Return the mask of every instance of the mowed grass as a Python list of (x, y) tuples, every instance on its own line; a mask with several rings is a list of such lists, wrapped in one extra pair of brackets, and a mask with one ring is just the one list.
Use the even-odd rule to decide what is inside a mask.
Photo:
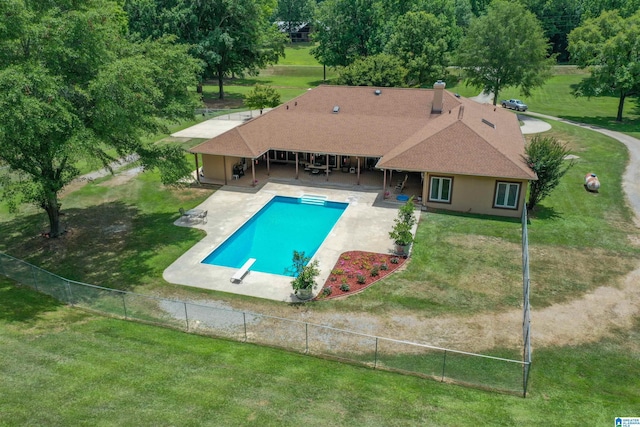
[(604, 342), (573, 347), (538, 349), (527, 398), (489, 392), (324, 360), (280, 350), (186, 334), (176, 331), (97, 316), (64, 306), (49, 298), (0, 279), (0, 375), (0, 424), (5, 425), (79, 425), (103, 426), (120, 425), (153, 426), (163, 425), (348, 426), (449, 426), (472, 425), (512, 426), (517, 425), (537, 426), (610, 425), (615, 417), (636, 413), (638, 402), (636, 378), (640, 375), (638, 328), (619, 332)]
[[(284, 57), (277, 64), (260, 71), (257, 76), (245, 76), (241, 78), (225, 79), (224, 89), (226, 98), (240, 102), (247, 93), (257, 84), (273, 86), (280, 94), (283, 103), (288, 101), (302, 94), (308, 89), (324, 83), (330, 83), (337, 75), (334, 69), (329, 67), (325, 68), (310, 54), (312, 43), (295, 43), (287, 46)], [(214, 101), (219, 97), (219, 89), (216, 82), (210, 81), (203, 88), (205, 98)]]
[[(600, 342), (578, 346), (535, 348), (529, 398), (523, 399), (331, 362), (266, 348), (194, 336), (158, 328), (102, 318), (72, 309), (0, 279), (0, 397), (0, 424), (15, 425), (174, 425), (465, 425), (608, 425), (614, 417), (635, 413), (640, 402), (635, 381), (639, 373), (638, 318), (633, 329), (617, 331)], [(178, 206), (194, 207), (212, 191), (163, 187), (154, 173), (147, 172), (124, 183), (106, 177), (63, 198), (64, 223), (72, 230), (61, 240), (45, 240), (38, 235), (47, 228), (44, 213), (31, 207), (16, 216), (0, 211), (0, 250), (72, 279), (139, 292), (196, 299), (204, 297), (236, 302), (244, 298), (176, 287), (162, 281), (162, 270), (203, 236), (200, 231), (173, 226)], [(622, 199), (619, 181), (627, 156), (621, 145), (587, 130), (554, 123), (554, 135), (567, 142), (581, 159), (556, 192), (542, 203), (530, 222), (534, 308), (569, 300), (603, 284), (613, 285), (638, 262), (638, 247), (629, 243), (638, 236)], [(460, 315), (517, 308), (521, 299), (519, 222), (498, 218), (430, 212), (422, 218), (411, 263), (403, 273), (347, 300), (308, 305), (306, 309), (334, 311), (343, 317), (362, 310), (431, 316), (450, 313)], [(604, 184), (600, 194), (586, 193), (581, 185), (585, 172), (596, 171)], [(587, 117), (606, 117), (606, 113), (583, 104), (575, 114)], [(252, 306), (276, 311), (282, 303), (251, 300)], [(598, 255), (599, 263), (590, 262), (589, 254)]]

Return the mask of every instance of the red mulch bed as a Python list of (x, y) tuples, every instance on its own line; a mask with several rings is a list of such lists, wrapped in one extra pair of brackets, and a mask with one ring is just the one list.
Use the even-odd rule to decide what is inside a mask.
[[(321, 291), (315, 299), (322, 300), (342, 297), (360, 292), (373, 284), (383, 278), (395, 271), (405, 263), (405, 258), (392, 255), (358, 251), (349, 251), (341, 254), (332, 271)], [(344, 290), (340, 289), (343, 284), (347, 284), (350, 290)], [(327, 294), (326, 288), (331, 289), (330, 294)]]

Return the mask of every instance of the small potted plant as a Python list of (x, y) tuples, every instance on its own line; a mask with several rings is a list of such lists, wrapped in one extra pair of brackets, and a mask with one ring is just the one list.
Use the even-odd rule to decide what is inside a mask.
[(393, 240), (396, 246), (395, 251), (397, 255), (406, 256), (408, 255), (409, 247), (413, 241), (412, 229), (416, 222), (416, 218), (414, 213), (415, 207), (413, 201), (413, 196), (399, 209), (398, 215), (394, 221), (394, 225), (392, 229), (389, 233), (390, 238)]
[(294, 278), (291, 283), (293, 289), (296, 296), (301, 300), (310, 300), (313, 296), (313, 290), (316, 286), (315, 279), (320, 273), (317, 259), (310, 263), (310, 257), (305, 256), (305, 252), (299, 252), (294, 250), (293, 252), (292, 265), (290, 269), (293, 274)]

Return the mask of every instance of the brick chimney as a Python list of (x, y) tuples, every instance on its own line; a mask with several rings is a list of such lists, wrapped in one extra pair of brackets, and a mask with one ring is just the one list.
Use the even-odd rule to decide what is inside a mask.
[(444, 90), (446, 85), (443, 81), (439, 80), (433, 86), (434, 91), (433, 102), (431, 112), (432, 114), (437, 113), (442, 113), (443, 107), (443, 98)]

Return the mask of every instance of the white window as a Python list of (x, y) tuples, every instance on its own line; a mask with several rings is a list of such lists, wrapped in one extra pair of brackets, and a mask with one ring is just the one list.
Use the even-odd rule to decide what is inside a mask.
[(451, 201), (452, 178), (442, 177), (437, 177), (433, 176), (435, 177), (431, 177), (430, 184), (429, 201), (450, 203)]
[(497, 182), (496, 193), (495, 198), (494, 207), (501, 208), (517, 209), (518, 205), (520, 183), (501, 182)]

